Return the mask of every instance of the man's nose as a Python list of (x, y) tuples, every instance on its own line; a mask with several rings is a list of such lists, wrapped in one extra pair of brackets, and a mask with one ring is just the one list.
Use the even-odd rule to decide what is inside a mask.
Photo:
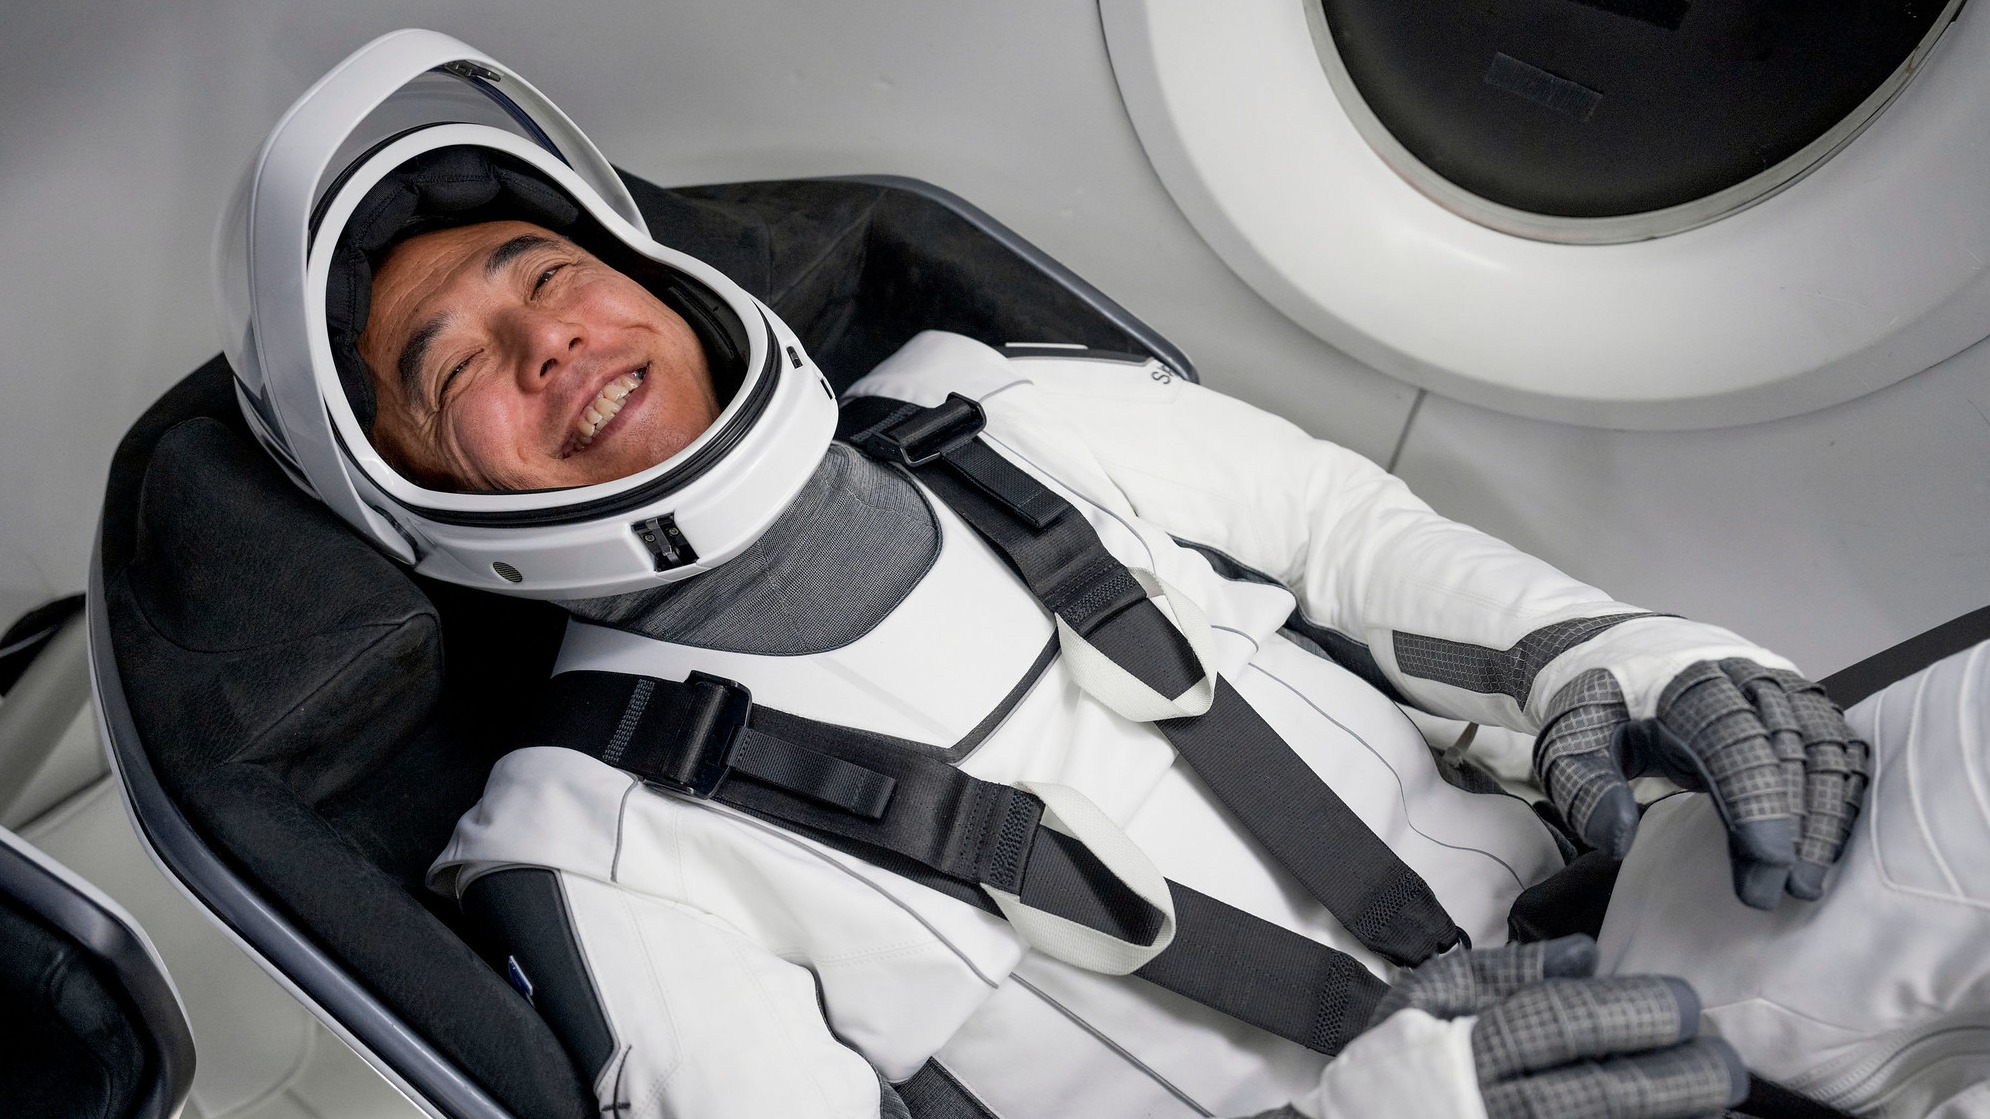
[(514, 308), (506, 317), (506, 325), (515, 359), (520, 387), (527, 391), (537, 391), (551, 385), (555, 377), (586, 344), (586, 332), (583, 326), (562, 316), (531, 307)]

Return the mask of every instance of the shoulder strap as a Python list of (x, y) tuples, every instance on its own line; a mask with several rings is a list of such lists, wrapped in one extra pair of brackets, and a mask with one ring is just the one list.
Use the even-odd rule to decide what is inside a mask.
[[(1131, 571), (1107, 550), (1088, 520), (1059, 495), (981, 440), (986, 418), (977, 402), (953, 393), (932, 409), (881, 397), (860, 397), (844, 404), (838, 434), (866, 453), (909, 470), (992, 546), (1047, 608), (1089, 642), (1162, 696), (1179, 696), (1202, 679), (1203, 671), (1184, 637), (1152, 601)], [(1227, 681), (1217, 679), (1213, 702), (1203, 714), (1155, 721), (1180, 755), (1252, 835), (1365, 945), (1398, 965), (1413, 966), (1459, 942), (1461, 934), (1428, 885), (1367, 827)]]
[[(1044, 824), (1044, 802), (1028, 791), (963, 774), (936, 748), (753, 705), (743, 685), (696, 672), (681, 682), (607, 672), (577, 671), (556, 676), (527, 741), (577, 749), (678, 795), (712, 800), (812, 838), (991, 912), (1001, 912), (983, 887), (1018, 895), (1024, 904), (1134, 944), (1154, 944), (1163, 914), (1119, 880), (1079, 841)], [(1171, 881), (1174, 940), (1133, 974), (1212, 1008), (1322, 1053), (1333, 1054), (1362, 1030), (1387, 987), (1354, 958)]]

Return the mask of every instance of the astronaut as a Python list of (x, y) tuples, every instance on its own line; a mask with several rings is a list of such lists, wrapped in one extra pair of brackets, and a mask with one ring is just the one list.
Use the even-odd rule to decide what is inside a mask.
[[(1151, 363), (1013, 357), (957, 334), (923, 333), (836, 400), (787, 324), (719, 272), (654, 240), (609, 164), (557, 109), (497, 61), (433, 32), (397, 32), (365, 47), (306, 93), (271, 135), (223, 229), (223, 319), (245, 416), (289, 475), (382, 549), (432, 576), (491, 591), (559, 600), (571, 614), (545, 717), (499, 765), (431, 872), (431, 884), (499, 923), (514, 981), (551, 1020), (606, 1109), (635, 1116), (1116, 1115), (1695, 1116), (1739, 1103), (1751, 1068), (1842, 1105), (1930, 1115), (1990, 1069), (1958, 1014), (1984, 1006), (1983, 885), (1951, 869), (1931, 895), (1895, 900), (1859, 842), (1869, 747), (1789, 661), (1726, 630), (1625, 605), (1430, 509), (1368, 461)], [(1554, 811), (1539, 813), (1473, 771), (1439, 764), (1400, 706), (1539, 735), (1534, 763)], [(1566, 896), (1579, 848), (1627, 860), (1597, 943), (1579, 935), (1503, 946), (1529, 909)], [(1880, 906), (1926, 904), (1906, 970), (1877, 966)], [(1696, 789), (1642, 816), (1627, 779), (1644, 772)], [(1845, 996), (1797, 961), (1859, 971)]]

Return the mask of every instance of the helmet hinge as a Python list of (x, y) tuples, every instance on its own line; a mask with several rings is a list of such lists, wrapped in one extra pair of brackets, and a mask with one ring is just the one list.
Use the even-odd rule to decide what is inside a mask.
[(467, 60), (457, 60), (445, 64), (440, 68), (461, 77), (473, 78), (494, 84), (502, 82), (502, 75), (488, 68)]
[(676, 524), (672, 515), (665, 514), (636, 523), (631, 527), (653, 559), (655, 572), (662, 572), (697, 562), (697, 554)]

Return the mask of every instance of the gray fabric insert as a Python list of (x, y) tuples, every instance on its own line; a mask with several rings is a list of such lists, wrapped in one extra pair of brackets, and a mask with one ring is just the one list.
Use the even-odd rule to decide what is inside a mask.
[(997, 1119), (953, 1075), (935, 1060), (930, 1060), (909, 1079), (894, 1087), (911, 1119)]
[(880, 1095), (880, 1119), (913, 1119), (909, 1107), (895, 1089), (879, 1073)]
[(912, 481), (841, 444), (834, 444), (801, 493), (764, 535), (735, 558), (712, 571), (663, 587), (610, 597), (560, 603), (583, 620), (674, 643), (721, 651), (760, 655), (806, 655), (840, 648), (861, 638), (897, 607), (932, 567), (942, 544), (937, 518)]
[(1533, 631), (1505, 650), (1400, 631), (1393, 634), (1393, 646), (1399, 670), (1406, 676), (1419, 677), (1481, 693), (1508, 695), (1524, 707), (1539, 671), (1562, 653), (1621, 623), (1636, 618), (1663, 616), (1649, 611), (1565, 620)]

